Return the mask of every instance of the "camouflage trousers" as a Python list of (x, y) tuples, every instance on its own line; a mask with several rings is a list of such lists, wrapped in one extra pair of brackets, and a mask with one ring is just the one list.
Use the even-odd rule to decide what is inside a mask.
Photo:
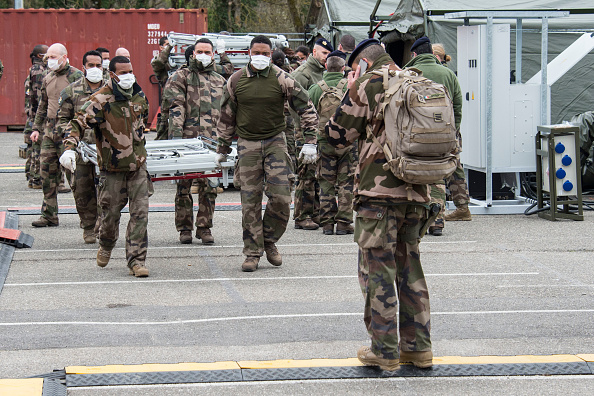
[(291, 163), (293, 171), (290, 173), (289, 178), (292, 184), (296, 183), (297, 175), (293, 172), (296, 168), (297, 161), (296, 154), (296, 146), (294, 125), (294, 121), (291, 115), (285, 114), (286, 127), (284, 130), (285, 137), (287, 144), (287, 150)]
[(128, 267), (132, 268), (136, 264), (145, 264), (148, 244), (147, 228), (148, 222), (149, 198), (152, 193), (152, 184), (145, 163), (138, 171), (124, 172), (110, 172), (103, 170), (100, 173), (98, 185), (98, 202), (101, 209), (101, 216), (99, 232), (99, 244), (108, 250), (113, 249), (119, 236), (119, 227), (122, 210), (128, 202), (130, 217), (126, 232), (126, 256)]
[(190, 190), (194, 181), (198, 187), (198, 211), (196, 215), (196, 228), (213, 228), (213, 216), (215, 208), (215, 201), (217, 196), (216, 189), (209, 186), (208, 179), (202, 178), (200, 179), (177, 180), (177, 190), (175, 198), (175, 223), (177, 231), (192, 231), (193, 227), (193, 198)]
[(41, 144), (44, 136), (40, 134), (37, 142), (32, 142), (29, 150), (28, 146), (27, 155), (27, 163), (29, 163), (29, 179), (32, 185), (42, 185), (41, 172), (40, 158), (41, 150)]
[[(265, 243), (276, 243), (285, 232), (290, 215), (290, 208), (291, 196), (288, 176), (291, 170), (284, 134), (279, 134), (266, 140), (254, 141), (239, 138), (237, 144), (242, 215), (243, 238), (244, 246), (243, 253), (247, 256), (262, 256)], [(262, 208), (263, 190), (268, 199), (264, 214), (262, 217)]]
[(86, 230), (94, 230), (97, 234), (99, 227), (99, 218), (97, 200), (97, 194), (96, 181), (97, 177), (95, 165), (90, 162), (84, 162), (81, 158), (77, 156), (76, 167), (74, 174), (74, 180), (72, 184), (72, 190), (78, 215), (80, 220), (80, 227)]
[(441, 209), (436, 219), (430, 226), (441, 228), (444, 228), (445, 223), (444, 214), (445, 216), (446, 198), (446, 187), (445, 183), (439, 183), (430, 185), (431, 189), (430, 195), (432, 203), (437, 203), (441, 205)]
[(458, 164), (457, 168), (453, 174), (446, 180), (447, 187), (449, 190), (453, 201), (456, 207), (467, 205), (470, 201), (469, 195), (464, 172), (463, 165), (461, 164), (458, 155)]
[(352, 146), (347, 148), (338, 150), (327, 144), (319, 144), (319, 148), (320, 158), (318, 162), (318, 175), (320, 208), (319, 209), (320, 225), (342, 223), (351, 224), (353, 217), (353, 193), (356, 150), (356, 146)]
[(358, 278), (365, 302), (364, 321), (372, 343), (371, 349), (377, 356), (388, 359), (398, 359), (400, 350), (406, 351), (431, 351), (430, 328), (430, 308), (428, 291), (420, 260), (419, 247), (419, 233), (427, 217), (427, 210), (423, 205), (407, 204), (387, 206), (366, 203), (358, 207), (355, 225), (355, 240), (359, 246)]
[(165, 115), (161, 112), (158, 117), (157, 125), (156, 130), (157, 136), (156, 134), (155, 140), (167, 140), (168, 138), (168, 117), (164, 116)]
[(298, 183), (295, 189), (294, 213), (293, 217), (295, 221), (301, 221), (310, 218), (319, 223), (319, 209), (320, 205), (319, 194), (319, 186), (317, 182), (316, 171), (318, 166), (317, 163), (311, 164), (305, 164), (298, 160), (297, 161), (297, 171)]
[[(62, 138), (55, 133), (51, 132), (44, 134), (41, 144), (41, 151), (40, 158), (41, 170), (42, 188), (44, 197), (41, 211), (42, 216), (52, 223), (58, 223), (58, 212), (57, 189), (62, 180), (61, 166), (59, 163), (59, 158), (62, 154), (64, 150)], [(67, 178), (70, 182), (70, 172), (66, 171)]]

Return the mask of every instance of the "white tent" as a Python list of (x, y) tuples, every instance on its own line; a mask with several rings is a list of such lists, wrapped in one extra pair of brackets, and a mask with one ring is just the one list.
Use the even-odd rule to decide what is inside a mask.
[[(496, 2), (488, 0), (382, 0), (375, 14), (376, 18), (371, 24), (377, 31), (375, 36), (387, 44), (387, 49), (397, 63), (405, 63), (410, 56), (409, 49), (414, 39), (426, 34), (433, 43), (439, 42), (445, 44), (446, 52), (452, 57), (451, 68), (456, 71), (456, 43), (457, 27), (463, 24), (463, 20), (454, 20), (443, 18), (446, 13), (462, 11), (531, 11), (564, 10), (571, 12), (568, 18), (549, 19), (548, 55), (550, 61), (586, 32), (594, 33), (594, 2), (582, 0), (500, 0)], [(342, 34), (351, 34), (359, 41), (368, 37), (370, 29), (370, 18), (377, 1), (337, 0), (313, 1), (307, 22), (315, 26), (313, 33), (329, 38), (334, 37), (335, 43)], [(590, 53), (552, 87), (551, 120), (557, 122), (570, 119), (573, 115), (594, 109), (594, 80), (591, 75), (594, 70), (594, 54)], [(541, 54), (540, 20), (525, 20), (523, 24), (522, 81), (526, 81), (540, 70)], [(496, 20), (496, 23), (509, 23), (511, 27), (511, 69), (515, 71), (515, 35), (516, 19), (508, 20)], [(469, 24), (483, 24), (485, 19), (470, 19)], [(314, 3), (323, 4), (320, 8), (313, 7)], [(378, 27), (379, 20), (385, 21)]]

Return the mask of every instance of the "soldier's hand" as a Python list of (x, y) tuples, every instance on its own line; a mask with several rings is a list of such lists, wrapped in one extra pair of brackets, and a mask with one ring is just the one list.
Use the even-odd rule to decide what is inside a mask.
[(30, 136), (31, 141), (36, 142), (37, 142), (37, 141), (39, 137), (39, 132), (37, 131), (33, 131)]
[(358, 65), (355, 71), (350, 71), (347, 77), (347, 86), (350, 90), (351, 87), (354, 83), (360, 76), (360, 66)]
[(318, 158), (317, 148), (317, 144), (304, 144), (300, 152), (299, 156), (299, 160), (300, 160), (305, 164), (312, 164), (316, 162)]
[(224, 40), (222, 39), (217, 39), (216, 42), (216, 50), (219, 55), (225, 53), (226, 49), (226, 45)]
[(225, 154), (217, 153), (214, 161), (217, 168), (222, 168), (221, 162), (225, 162), (227, 159), (227, 155)]
[(66, 169), (72, 172), (74, 172), (76, 168), (76, 153), (72, 150), (65, 150), (63, 154), (60, 156), (59, 161), (62, 166)]

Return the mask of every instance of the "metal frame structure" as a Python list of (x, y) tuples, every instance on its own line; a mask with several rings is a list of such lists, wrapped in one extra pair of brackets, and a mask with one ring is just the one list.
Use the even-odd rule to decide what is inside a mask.
[[(493, 116), (492, 112), (493, 100), (493, 63), (493, 27), (495, 19), (516, 20), (516, 71), (518, 77), (515, 83), (521, 83), (522, 53), (522, 27), (524, 19), (542, 19), (541, 37), (541, 125), (550, 124), (550, 111), (548, 101), (547, 68), (548, 60), (548, 18), (560, 18), (569, 16), (569, 11), (464, 11), (444, 14), (445, 19), (463, 19), (465, 25), (469, 25), (471, 19), (486, 19), (487, 28), (486, 91), (486, 187), (486, 201), (471, 200), (471, 202), (483, 208), (484, 213), (493, 213), (486, 208), (492, 208), (494, 204), (493, 200), (492, 169), (492, 156)], [(517, 213), (524, 210), (521, 201), (515, 200), (510, 206), (510, 201), (501, 203), (501, 213)], [(516, 178), (519, 178), (517, 173)]]

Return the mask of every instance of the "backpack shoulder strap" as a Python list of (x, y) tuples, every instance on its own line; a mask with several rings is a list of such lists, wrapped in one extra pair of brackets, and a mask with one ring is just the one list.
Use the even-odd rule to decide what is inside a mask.
[(336, 88), (340, 91), (344, 90), (343, 89), (346, 85), (348, 81), (346, 78), (342, 78), (336, 86)]
[(321, 91), (325, 92), (330, 88), (324, 80), (321, 80), (316, 84), (323, 90)]

